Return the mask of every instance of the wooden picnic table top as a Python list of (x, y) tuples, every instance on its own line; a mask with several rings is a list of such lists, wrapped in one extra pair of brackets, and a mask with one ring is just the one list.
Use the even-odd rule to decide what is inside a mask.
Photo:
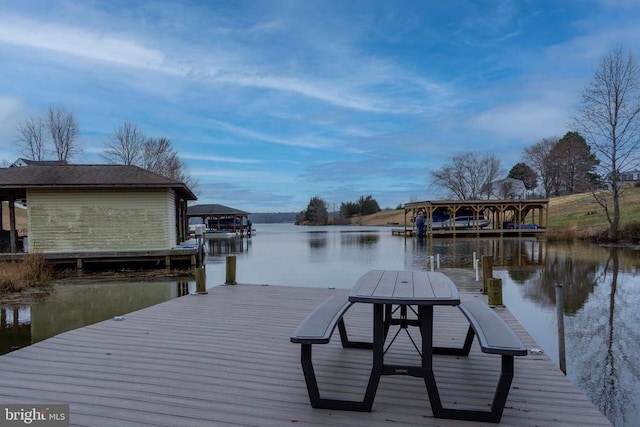
[(417, 271), (371, 270), (365, 274), (356, 282), (349, 296), (350, 302), (410, 305), (459, 305), (460, 297), (456, 286), (450, 278), (439, 272)]

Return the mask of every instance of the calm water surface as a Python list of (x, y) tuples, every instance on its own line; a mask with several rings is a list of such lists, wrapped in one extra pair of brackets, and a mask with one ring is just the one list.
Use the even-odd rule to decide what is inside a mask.
[[(236, 254), (238, 282), (261, 284), (350, 288), (360, 276), (370, 269), (430, 269), (430, 258), (439, 256), (441, 267), (472, 268), (473, 253), (493, 256), (495, 261), (494, 276), (502, 278), (504, 303), (556, 364), (560, 364), (555, 291), (557, 285), (562, 284), (564, 335), (567, 374), (616, 426), (640, 426), (640, 388), (638, 384), (640, 359), (640, 250), (615, 249), (583, 244), (554, 244), (527, 239), (434, 239), (421, 242), (392, 235), (387, 227), (297, 227), (290, 224), (256, 224), (257, 233), (250, 239), (213, 239), (207, 241), (207, 286), (211, 287), (225, 282), (225, 255)], [(27, 307), (2, 307), (2, 324), (0, 330), (0, 353), (41, 340), (66, 330), (93, 323), (193, 292), (195, 288), (193, 281), (169, 280), (158, 282), (104, 283), (55, 287), (51, 294)]]

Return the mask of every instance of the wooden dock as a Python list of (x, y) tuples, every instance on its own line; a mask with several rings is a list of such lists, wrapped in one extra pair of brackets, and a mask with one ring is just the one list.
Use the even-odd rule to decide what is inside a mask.
[[(95, 265), (109, 263), (150, 263), (163, 266), (166, 268), (179, 264), (195, 267), (197, 263), (197, 248), (193, 242), (193, 245), (183, 245), (172, 249), (160, 250), (105, 251), (77, 252), (51, 253), (40, 253), (48, 263), (58, 265), (74, 265), (78, 270), (88, 265)], [(25, 257), (28, 253), (20, 252), (15, 253), (0, 253), (0, 261), (18, 261)]]
[[(434, 237), (434, 238), (453, 237), (519, 237), (544, 235), (548, 230), (540, 228), (536, 229), (500, 229), (486, 228), (484, 229), (441, 229), (425, 231), (425, 238)], [(392, 228), (392, 235), (398, 236), (411, 237), (416, 236), (416, 230), (410, 227), (405, 228)]]
[[(346, 294), (349, 290), (278, 286), (234, 285), (211, 287), (206, 295), (189, 295), (125, 315), (123, 320), (110, 320), (64, 333), (44, 341), (0, 357), (0, 404), (70, 403), (71, 426), (199, 426), (228, 425), (274, 426), (293, 425), (336, 426), (406, 425), (417, 426), (477, 426), (486, 424), (436, 419), (432, 416), (423, 380), (404, 376), (382, 377), (371, 414), (314, 409), (310, 406), (300, 364), (300, 346), (290, 343), (289, 337), (299, 322), (320, 302), (337, 292)], [(502, 420), (503, 426), (603, 426), (611, 424), (573, 383), (560, 372), (547, 355), (530, 355), (515, 360), (515, 376)], [(481, 353), (475, 342), (470, 357), (435, 356), (434, 365), (443, 403), (448, 406), (489, 405), (500, 368), (500, 357)], [(337, 335), (331, 343), (314, 347), (314, 359), (321, 389), (324, 393), (359, 398), (365, 387), (371, 364), (370, 350), (342, 349)], [(462, 344), (467, 326), (464, 317), (453, 307), (437, 307), (435, 343)], [(371, 333), (371, 307), (356, 303), (346, 316), (348, 331), (357, 339), (367, 339)], [(408, 338), (401, 334), (389, 351), (388, 357), (410, 363), (418, 357)], [(506, 309), (500, 312), (529, 348), (538, 347)], [(479, 293), (463, 292), (462, 299), (486, 298)]]

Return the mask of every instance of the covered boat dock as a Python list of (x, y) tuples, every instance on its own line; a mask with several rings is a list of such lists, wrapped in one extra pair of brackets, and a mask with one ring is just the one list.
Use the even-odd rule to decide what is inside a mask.
[(201, 204), (187, 207), (187, 219), (200, 218), (200, 223), (205, 224), (207, 232), (229, 232), (240, 235), (251, 235), (251, 223), (249, 219), (249, 213), (238, 209), (218, 204)]
[[(406, 236), (412, 236), (415, 232), (415, 224), (414, 219), (421, 210), (425, 216), (425, 235), (430, 236), (450, 236), (455, 235), (478, 236), (501, 236), (508, 235), (512, 236), (537, 234), (546, 232), (548, 220), (548, 199), (513, 199), (509, 200), (458, 200), (413, 202), (404, 205), (405, 218), (403, 230), (394, 230), (394, 234), (402, 234)], [(444, 213), (452, 219), (464, 215), (467, 219), (462, 227), (459, 221), (450, 221), (446, 226), (437, 228), (433, 226), (434, 222), (434, 215)]]

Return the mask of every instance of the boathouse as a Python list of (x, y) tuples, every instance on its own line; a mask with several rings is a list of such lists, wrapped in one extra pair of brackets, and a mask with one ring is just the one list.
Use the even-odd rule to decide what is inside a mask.
[[(548, 220), (548, 199), (515, 199), (493, 200), (465, 200), (427, 201), (408, 203), (404, 206), (405, 222), (404, 230), (398, 230), (397, 234), (412, 235), (414, 231), (414, 225), (413, 220), (420, 211), (425, 215), (425, 231), (427, 235), (436, 236), (466, 235), (483, 236), (500, 235), (528, 235), (546, 232)], [(443, 226), (436, 228), (436, 216), (442, 213), (451, 220), (445, 221)], [(462, 217), (465, 221), (458, 221)]]
[(26, 206), (27, 218), (27, 233), (22, 252), (42, 253), (48, 260), (76, 260), (80, 268), (83, 260), (106, 260), (159, 258), (169, 263), (172, 257), (191, 256), (191, 252), (179, 247), (188, 237), (187, 202), (198, 199), (186, 185), (138, 167), (129, 165), (45, 165), (39, 164), (20, 167), (0, 168), (0, 200), (8, 202), (11, 220), (9, 225), (10, 239), (9, 253), (18, 252), (15, 216), (16, 202)]
[[(199, 218), (198, 223), (206, 225), (207, 230), (216, 231), (230, 231), (242, 234), (247, 228), (249, 213), (241, 210), (219, 204), (201, 204), (201, 205), (188, 206), (187, 215), (188, 218)], [(251, 230), (247, 230), (247, 234), (251, 234)]]

